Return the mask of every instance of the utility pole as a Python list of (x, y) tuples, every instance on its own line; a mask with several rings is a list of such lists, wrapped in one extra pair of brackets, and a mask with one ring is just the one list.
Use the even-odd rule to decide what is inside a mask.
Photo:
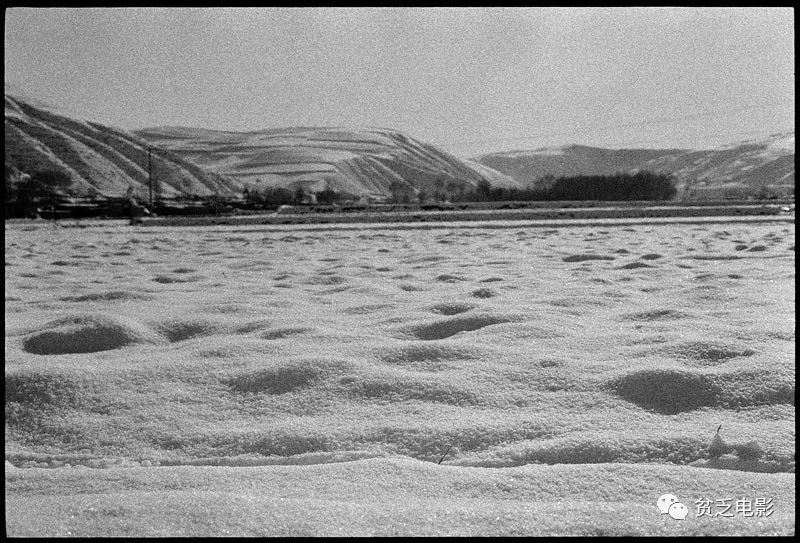
[(148, 169), (149, 191), (149, 208), (152, 214), (153, 206), (153, 190), (152, 179), (151, 156), (151, 148), (152, 147), (148, 146)]

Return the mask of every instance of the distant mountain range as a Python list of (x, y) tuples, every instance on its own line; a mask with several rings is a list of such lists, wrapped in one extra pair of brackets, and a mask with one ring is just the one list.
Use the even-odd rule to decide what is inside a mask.
[(600, 175), (643, 170), (672, 174), (679, 184), (679, 195), (709, 198), (738, 193), (751, 194), (760, 190), (794, 194), (794, 131), (712, 150), (654, 149), (607, 149), (575, 145), (563, 147), (487, 154), (472, 160), (461, 159), (394, 130), (366, 128), (288, 128), (241, 132), (228, 132), (195, 128), (161, 127), (130, 132), (83, 120), (31, 99), (5, 86), (5, 161), (7, 175), (18, 176), (50, 168), (67, 173), (73, 180), (72, 191), (78, 195), (120, 197), (131, 187), (146, 193), (149, 167), (158, 192), (167, 197), (240, 195), (245, 188), (277, 187), (314, 192), (330, 189), (358, 197), (368, 195), (378, 198), (401, 194), (414, 197), (422, 192), (434, 197), (468, 192), (487, 180), (494, 187), (519, 188), (540, 185), (544, 176)]
[(794, 131), (708, 150), (656, 149), (624, 149), (616, 150), (576, 145), (532, 150), (493, 153), (480, 156), (476, 160), (487, 166), (507, 174), (524, 184), (541, 184), (544, 176), (608, 175), (620, 172), (629, 173), (642, 170), (672, 175), (676, 179), (680, 194), (711, 198), (732, 194), (757, 194), (761, 188), (782, 194), (792, 193), (794, 186), (794, 170), (795, 136)]
[(385, 129), (322, 128), (285, 128), (240, 133), (177, 127), (162, 127), (136, 131), (140, 137), (202, 167), (234, 179), (248, 186), (278, 186), (314, 192), (329, 189), (357, 196), (369, 195), (387, 197), (399, 192), (413, 196), (421, 191), (431, 195), (440, 192), (450, 193), (471, 190), (484, 180), (495, 186), (522, 187), (521, 183), (508, 176), (476, 162), (460, 159), (433, 146), (416, 140), (397, 131)]
[(152, 169), (156, 190), (166, 197), (197, 195), (202, 196), (218, 195), (231, 196), (241, 193), (242, 187), (234, 180), (203, 169), (166, 150), (154, 147), (148, 158), (148, 142), (128, 132), (91, 122), (80, 121), (58, 112), (49, 106), (38, 103), (34, 104), (19, 97), (5, 93), (5, 157), (6, 171), (18, 177), (40, 170), (55, 170), (68, 174), (72, 180), (71, 190), (78, 196), (122, 197), (131, 186), (141, 195), (148, 193), (148, 168)]

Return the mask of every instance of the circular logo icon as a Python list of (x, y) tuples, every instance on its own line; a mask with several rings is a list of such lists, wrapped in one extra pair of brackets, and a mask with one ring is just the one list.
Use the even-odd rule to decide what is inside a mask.
[(663, 494), (657, 501), (657, 506), (661, 514), (668, 514), (670, 506), (675, 503), (680, 503), (677, 497), (671, 494)]
[(687, 506), (680, 502), (676, 502), (669, 506), (668, 513), (673, 519), (680, 520), (685, 520), (687, 516), (688, 512)]

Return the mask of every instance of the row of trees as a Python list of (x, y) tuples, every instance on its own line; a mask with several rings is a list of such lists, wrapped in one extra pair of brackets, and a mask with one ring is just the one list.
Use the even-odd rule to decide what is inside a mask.
[[(454, 180), (441, 180), (429, 187), (429, 192), (415, 190), (410, 184), (397, 182), (392, 184), (390, 202), (401, 203), (515, 201), (593, 200), (600, 201), (667, 200), (674, 199), (678, 192), (674, 179), (670, 175), (641, 171), (633, 174), (621, 173), (611, 175), (591, 176), (587, 175), (557, 178), (550, 176), (540, 179), (536, 186), (529, 188), (515, 188), (493, 187), (489, 181), (483, 180), (474, 188)], [(63, 197), (71, 194), (71, 179), (65, 172), (49, 169), (37, 171), (27, 176), (7, 164), (5, 174), (5, 208), (7, 216), (35, 216), (37, 212), (56, 206)], [(244, 191), (244, 200), (257, 209), (289, 204), (319, 203), (327, 205), (352, 201), (355, 196), (329, 189), (311, 194), (299, 187), (293, 190), (281, 187), (251, 188)], [(763, 186), (757, 196), (765, 198), (773, 195)], [(690, 189), (681, 198), (690, 198), (694, 194)], [(221, 198), (202, 198), (212, 204)]]
[(253, 204), (263, 206), (301, 203), (305, 197), (305, 193), (301, 190), (294, 191), (281, 187), (266, 187), (261, 189), (249, 188), (245, 188), (243, 195), (246, 201)]
[(633, 174), (619, 173), (612, 175), (563, 177), (545, 176), (533, 188), (515, 188), (493, 187), (488, 180), (483, 180), (472, 190), (469, 185), (451, 180), (446, 182), (438, 180), (430, 192), (420, 191), (415, 195), (409, 185), (396, 182), (390, 186), (392, 203), (435, 202), (447, 201), (452, 202), (519, 201), (594, 200), (620, 201), (631, 200), (667, 200), (675, 198), (677, 194), (677, 188), (672, 177), (668, 175), (643, 171)]
[(461, 201), (546, 201), (569, 200), (629, 201), (634, 200), (670, 200), (676, 196), (677, 190), (672, 176), (643, 171), (633, 174), (619, 173), (612, 175), (551, 178), (542, 183), (538, 187), (521, 189), (514, 188), (492, 187), (488, 181), (481, 181), (475, 190), (466, 194)]
[(246, 201), (257, 206), (265, 207), (277, 205), (310, 203), (327, 204), (329, 205), (353, 197), (331, 189), (327, 189), (313, 193), (308, 193), (299, 187), (293, 191), (282, 187), (266, 187), (261, 189), (251, 188), (245, 188), (243, 196)]
[[(602, 176), (580, 176), (556, 178), (552, 176), (545, 177), (533, 188), (513, 188), (493, 187), (487, 179), (482, 181), (471, 191), (469, 185), (451, 180), (447, 182), (440, 180), (435, 184), (430, 192), (416, 191), (409, 184), (394, 181), (389, 188), (391, 194), (389, 202), (401, 204), (436, 202), (532, 201), (581, 200), (619, 201), (632, 200), (668, 200), (676, 197), (677, 189), (671, 176), (643, 171), (633, 174), (620, 173)], [(266, 187), (262, 189), (250, 189), (245, 192), (245, 199), (255, 205), (265, 207), (284, 204), (299, 204), (313, 202), (321, 204), (331, 204), (352, 199), (352, 196), (328, 189), (309, 195), (299, 186), (295, 191), (279, 187)]]

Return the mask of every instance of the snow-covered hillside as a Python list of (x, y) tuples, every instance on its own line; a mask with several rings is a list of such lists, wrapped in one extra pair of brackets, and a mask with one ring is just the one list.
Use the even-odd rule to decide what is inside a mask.
[(795, 137), (794, 132), (781, 134), (775, 134), (763, 139), (746, 141), (709, 150), (689, 151), (661, 157), (641, 164), (639, 169), (672, 174), (679, 183), (696, 192), (718, 192), (725, 189), (744, 188), (752, 190), (767, 189), (783, 193), (793, 192), (794, 182)]
[[(56, 170), (69, 174), (73, 183), (71, 189), (76, 195), (89, 196), (122, 197), (129, 187), (145, 191), (148, 183), (148, 149), (149, 143), (128, 132), (87, 121), (78, 120), (60, 112), (55, 108), (38, 102), (34, 105), (19, 96), (5, 92), (5, 162), (10, 171), (31, 174), (38, 170)], [(150, 166), (157, 190), (165, 197), (197, 195), (206, 196), (214, 194), (231, 195), (241, 192), (241, 187), (234, 181), (204, 170), (156, 146), (151, 149)]]
[(577, 145), (541, 148), (533, 150), (519, 150), (487, 154), (476, 158), (478, 162), (502, 172), (526, 184), (533, 184), (544, 176), (606, 175), (633, 170), (643, 163), (664, 156), (669, 156), (683, 151), (675, 149), (650, 150), (644, 149), (624, 149), (616, 150)]
[(240, 133), (178, 127), (161, 127), (136, 131), (139, 136), (201, 166), (251, 185), (283, 186), (293, 188), (300, 186), (309, 191), (318, 191), (326, 188), (355, 195), (389, 196), (398, 190), (417, 195), (421, 191), (432, 195), (437, 192), (456, 193), (476, 187), (484, 179), (494, 186), (519, 187), (520, 183), (507, 176), (477, 163), (462, 160), (430, 145), (389, 129), (315, 128), (289, 128)]
[(603, 175), (641, 170), (672, 174), (682, 189), (699, 194), (722, 195), (724, 191), (757, 192), (763, 188), (776, 193), (791, 193), (794, 186), (794, 161), (795, 139), (794, 131), (754, 140), (745, 141), (713, 149), (701, 150), (657, 149), (621, 149), (617, 150), (573, 145), (562, 147), (488, 154), (477, 158), (481, 163), (507, 174), (522, 182), (533, 183), (545, 176)]

